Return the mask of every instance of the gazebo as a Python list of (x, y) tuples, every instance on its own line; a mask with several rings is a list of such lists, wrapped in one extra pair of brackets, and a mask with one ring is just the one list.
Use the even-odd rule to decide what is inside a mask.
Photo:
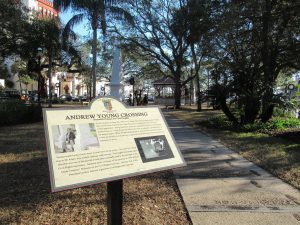
[(174, 98), (175, 84), (174, 80), (170, 77), (164, 77), (162, 78), (157, 80), (152, 83), (155, 89), (156, 93), (155, 100), (155, 104), (157, 104), (169, 106), (174, 106), (175, 101)]

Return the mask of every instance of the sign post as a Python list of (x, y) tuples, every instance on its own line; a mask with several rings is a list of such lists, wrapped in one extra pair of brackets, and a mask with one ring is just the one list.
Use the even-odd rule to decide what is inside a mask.
[(123, 202), (123, 181), (122, 179), (120, 180), (112, 181), (107, 183), (107, 218), (108, 222), (106, 223), (109, 225), (117, 225), (122, 224), (122, 220)]

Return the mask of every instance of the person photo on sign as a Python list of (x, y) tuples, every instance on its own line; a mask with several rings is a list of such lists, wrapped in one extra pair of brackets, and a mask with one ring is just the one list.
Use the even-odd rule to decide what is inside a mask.
[(82, 124), (74, 125), (76, 124), (52, 125), (52, 135), (54, 146), (55, 153), (76, 152), (90, 150), (96, 150), (100, 148), (100, 143), (97, 136), (95, 125), (92, 123), (88, 123)]
[(135, 141), (141, 157), (143, 162), (147, 162), (160, 160), (163, 159), (172, 158), (174, 157), (167, 141), (164, 135), (161, 136), (157, 136), (141, 138), (135, 138)]
[(66, 139), (67, 145), (70, 149), (72, 151), (74, 151), (75, 139), (76, 138), (75, 133), (76, 130), (74, 130), (70, 128), (69, 127), (66, 135)]
[(76, 133), (75, 124), (68, 124), (64, 125), (54, 125), (52, 128), (53, 138), (55, 150), (56, 153), (75, 152), (75, 145)]

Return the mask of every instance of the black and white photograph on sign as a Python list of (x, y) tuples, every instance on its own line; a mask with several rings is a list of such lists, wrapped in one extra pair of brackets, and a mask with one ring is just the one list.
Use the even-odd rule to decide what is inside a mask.
[(54, 144), (55, 153), (60, 153), (73, 152), (89, 150), (99, 148), (100, 146), (97, 136), (94, 124), (90, 123), (88, 124), (76, 124), (56, 125), (52, 126), (52, 132)]
[(143, 162), (149, 162), (154, 161), (171, 158), (175, 158), (171, 150), (167, 140), (165, 136), (161, 135), (162, 136), (156, 136), (140, 138), (135, 138), (135, 141), (140, 154), (141, 158)]

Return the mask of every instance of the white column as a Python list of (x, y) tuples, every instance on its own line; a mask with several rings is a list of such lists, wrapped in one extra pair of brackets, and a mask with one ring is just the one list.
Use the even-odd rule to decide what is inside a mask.
[(110, 96), (115, 97), (120, 100), (121, 100), (122, 95), (121, 84), (121, 52), (119, 46), (116, 44), (115, 44), (113, 57), (112, 72), (111, 81), (109, 85), (110, 87)]

